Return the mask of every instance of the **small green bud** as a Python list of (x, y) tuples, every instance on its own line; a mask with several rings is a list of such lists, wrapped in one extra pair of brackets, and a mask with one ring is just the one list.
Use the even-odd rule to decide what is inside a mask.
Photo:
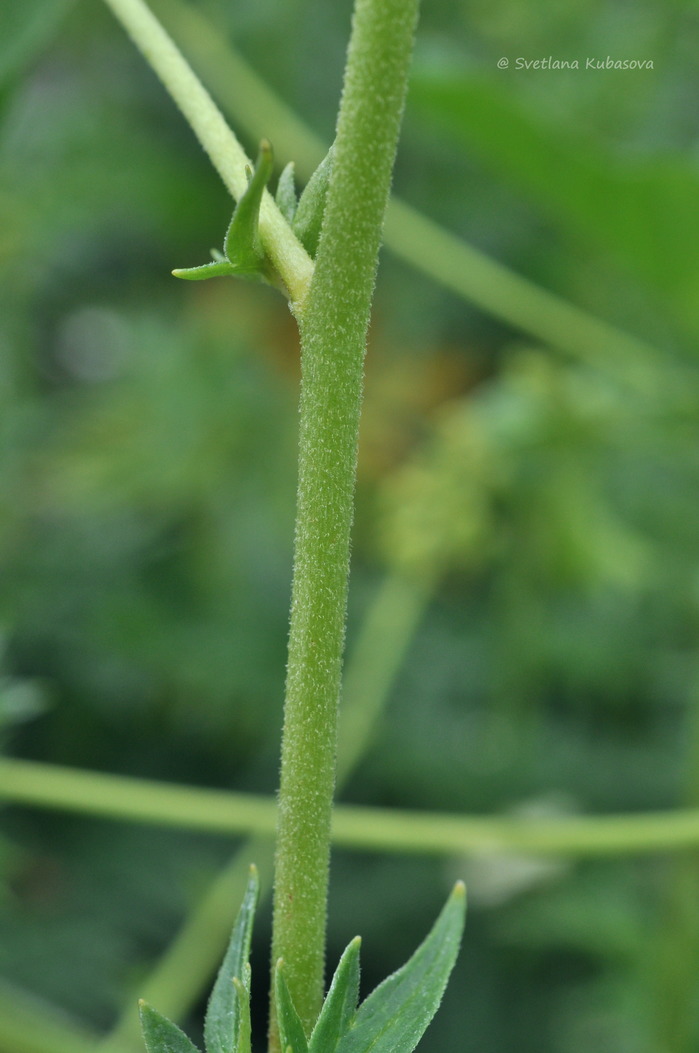
[(276, 203), (282, 214), (289, 224), (292, 224), (297, 207), (297, 198), (294, 179), (294, 162), (289, 162), (283, 170), (279, 178), (275, 199)]
[(300, 198), (293, 220), (293, 229), (311, 257), (315, 257), (319, 241), (333, 161), (334, 147), (332, 145), (325, 157), (311, 177)]
[(235, 207), (224, 241), (224, 253), (212, 250), (213, 262), (198, 267), (177, 269), (172, 272), (175, 277), (191, 280), (201, 280), (221, 276), (236, 276), (254, 280), (278, 283), (260, 242), (258, 230), (260, 208), (264, 191), (272, 172), (273, 164), (273, 154), (271, 144), (266, 140), (262, 140), (254, 170), (247, 169), (248, 186)]

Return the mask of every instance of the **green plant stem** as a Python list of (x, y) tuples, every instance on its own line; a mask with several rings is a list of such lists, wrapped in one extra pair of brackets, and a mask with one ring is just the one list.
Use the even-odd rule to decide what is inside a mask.
[(304, 182), (308, 180), (327, 153), (328, 145), (308, 127), (305, 123), (266, 83), (233, 46), (225, 29), (207, 18), (200, 8), (179, 0), (150, 0), (150, 6), (200, 72), (202, 78), (237, 125), (254, 140), (258, 138), (262, 127), (281, 157), (294, 160), (296, 172)]
[[(435, 855), (474, 855), (492, 852), (576, 858), (651, 854), (697, 849), (699, 845), (699, 807), (624, 815), (535, 819), (460, 815), (337, 805), (334, 810), (331, 834), (334, 843), (350, 850)], [(273, 836), (277, 809), (274, 799), (129, 778), (14, 759), (0, 759), (0, 800), (10, 803), (115, 819), (224, 834), (257, 832)]]
[[(215, 104), (174, 43), (142, 0), (105, 0), (161, 81), (185, 117), (232, 196), (238, 201), (247, 187), (246, 167), (253, 167), (251, 162)], [(265, 191), (260, 211), (259, 231), (262, 244), (285, 283), (295, 312), (301, 311), (313, 270), (313, 263), (279, 211), (270, 195)]]
[[(658, 350), (639, 337), (627, 333), (524, 278), (451, 233), (395, 197), (389, 203), (385, 233), (385, 247), (419, 271), (492, 316), (638, 390), (654, 390), (656, 370), (668, 368), (659, 359)], [(266, 84), (200, 12), (181, 0), (154, 0), (155, 8), (199, 66), (230, 116), (251, 135), (258, 136), (261, 125), (283, 155), (294, 158), (298, 172), (307, 179), (326, 152), (326, 146)]]
[[(405, 95), (417, 15), (417, 0), (356, 0), (336, 136), (334, 160), (314, 274), (300, 324), (302, 344), (302, 376), (297, 519), (276, 854), (272, 960), (285, 959), (287, 984), (303, 1026), (310, 1032), (322, 1003), (331, 813), (335, 774), (336, 732), (345, 626), (350, 541), (365, 344), (380, 241)], [(272, 1013), (269, 1049), (278, 1049), (278, 1034)]]
[[(346, 668), (338, 759), (338, 785), (346, 779), (365, 750), (378, 717), (381, 712), (430, 595), (430, 589), (390, 574), (379, 586), (364, 617)], [(240, 902), (248, 879), (250, 859), (257, 863), (261, 882), (261, 898), (269, 891), (273, 846), (270, 836), (253, 835), (246, 841), (208, 887), (157, 964), (144, 981), (139, 981), (138, 993), (172, 1020), (182, 1021), (201, 996), (223, 954), (230, 934), (231, 903)], [(89, 1052), (90, 1041), (78, 1042), (74, 1030), (44, 1011), (43, 1004), (32, 1003), (32, 1013), (23, 1015), (19, 1023), (4, 1010), (0, 993), (0, 1046), (3, 1039), (12, 1040), (12, 1049), (27, 1049), (28, 1053), (61, 1053), (65, 1050)], [(139, 1053), (143, 1043), (134, 994), (109, 1034), (93, 1048), (101, 1053)], [(97, 798), (104, 803), (116, 800), (117, 808), (126, 785), (113, 783), (108, 775), (104, 794), (94, 782), (86, 786), (80, 777), (91, 774), (82, 771), (73, 787), (75, 804), (93, 799), (97, 787)], [(70, 783), (50, 781), (44, 787), (50, 798)], [(47, 772), (42, 766), (35, 774), (39, 784)], [(145, 792), (146, 806), (153, 783), (148, 783)], [(15, 1045), (17, 1035), (22, 1035), (23, 1046)], [(132, 802), (141, 795), (126, 793)]]
[[(432, 591), (422, 583), (417, 585), (397, 575), (388, 575), (377, 588), (364, 616), (345, 670), (340, 726), (337, 779), (338, 786), (345, 782), (366, 748)], [(214, 879), (189, 914), (171, 943), (145, 979), (139, 983), (138, 993), (176, 1023), (183, 1020), (202, 994), (224, 952), (230, 933), (230, 905), (241, 900), (247, 883), (250, 860), (256, 861), (261, 878), (260, 902), (270, 890), (273, 848), (270, 838), (253, 835), (240, 846), (231, 860)], [(122, 1053), (143, 1048), (134, 994), (109, 1034), (100, 1045), (100, 1053)]]

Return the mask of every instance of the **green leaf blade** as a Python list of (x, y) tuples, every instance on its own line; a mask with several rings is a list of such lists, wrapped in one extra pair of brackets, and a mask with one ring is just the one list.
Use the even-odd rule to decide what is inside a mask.
[(408, 962), (376, 988), (358, 1010), (353, 1024), (335, 1048), (339, 1053), (412, 1053), (438, 1008), (458, 953), (465, 919), (465, 887), (458, 882), (429, 934)]
[(139, 1013), (143, 1037), (148, 1053), (199, 1053), (198, 1049), (181, 1029), (171, 1021), (142, 1000), (139, 1004)]
[(241, 197), (234, 211), (224, 242), (224, 253), (236, 272), (247, 274), (263, 271), (264, 255), (258, 236), (259, 214), (263, 194), (272, 173), (273, 165), (273, 154), (271, 144), (266, 140), (262, 140), (260, 146), (255, 168), (246, 191)]
[(240, 994), (233, 980), (241, 981), (246, 977), (255, 909), (259, 892), (259, 881), (256, 868), (251, 867), (247, 886), (243, 901), (235, 922), (229, 946), (218, 974), (208, 1004), (205, 1021), (204, 1034), (207, 1053), (236, 1053), (241, 1024), (241, 1013)]
[(344, 952), (333, 977), (332, 982), (309, 1042), (309, 1053), (331, 1053), (348, 1030), (356, 1013), (359, 991), (359, 956), (361, 939), (357, 936), (350, 943)]
[(275, 1002), (282, 1049), (291, 1049), (293, 1053), (308, 1053), (308, 1044), (303, 1026), (294, 1006), (283, 972), (283, 961), (280, 959), (276, 966), (274, 979), (275, 989)]
[(250, 1053), (251, 1047), (251, 1025), (250, 1002), (251, 979), (250, 966), (246, 963), (245, 970), (245, 982), (234, 976), (232, 982), (237, 1002), (239, 1023), (236, 1041), (236, 1053)]

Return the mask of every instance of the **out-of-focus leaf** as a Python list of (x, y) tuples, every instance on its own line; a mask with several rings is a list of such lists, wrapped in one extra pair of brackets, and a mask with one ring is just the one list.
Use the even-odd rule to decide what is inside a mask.
[[(610, 251), (633, 273), (657, 287), (687, 323), (699, 328), (699, 258), (695, 247), (699, 244), (699, 214), (695, 206), (699, 196), (699, 172), (688, 158), (676, 153), (635, 156), (613, 155), (596, 142), (568, 128), (557, 128), (526, 110), (498, 84), (476, 73), (424, 65), (416, 70), (411, 87), (411, 106), (455, 140), (476, 151), (493, 168), (525, 190), (545, 215), (555, 220), (562, 229)], [(653, 71), (635, 71), (640, 76), (653, 76)]]
[(7, 1), (0, 6), (0, 87), (38, 51), (45, 46), (60, 24), (61, 20), (74, 0), (22, 0), (18, 2)]

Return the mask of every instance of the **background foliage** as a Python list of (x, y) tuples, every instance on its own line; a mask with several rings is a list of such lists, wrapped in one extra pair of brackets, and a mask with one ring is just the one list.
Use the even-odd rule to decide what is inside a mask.
[[(347, 801), (458, 812), (622, 812), (699, 803), (697, 796), (698, 457), (696, 348), (699, 331), (696, 7), (688, 3), (569, 0), (565, 4), (436, 0), (425, 7), (396, 182), (396, 192), (436, 221), (536, 283), (644, 341), (633, 359), (592, 343), (577, 357), (511, 327), (384, 253), (369, 353), (350, 617), (350, 649), (375, 590), (388, 572), (431, 584), (431, 598), (366, 756), (341, 795)], [(109, 771), (269, 794), (275, 790), (291, 562), (298, 360), (292, 319), (272, 290), (224, 281), (185, 286), (169, 276), (219, 242), (231, 204), (173, 106), (102, 5), (66, 0), (29, 0), (0, 12), (0, 401), (1, 735), (12, 755)], [(408, 956), (455, 875), (466, 876), (471, 900), (465, 952), (428, 1041), (437, 1049), (554, 1053), (685, 1053), (699, 1042), (696, 983), (699, 884), (692, 856), (578, 863), (495, 858), (433, 860), (336, 853), (331, 900), (331, 961), (357, 929), (364, 933), (366, 990)], [(105, 1031), (231, 851), (220, 839), (8, 807), (3, 815), (0, 969), (7, 983)], [(199, 0), (196, 6), (326, 143), (332, 138), (350, 3)], [(653, 59), (652, 71), (516, 70), (516, 59), (600, 57)], [(268, 936), (263, 919), (256, 936), (258, 979), (263, 974)]]

